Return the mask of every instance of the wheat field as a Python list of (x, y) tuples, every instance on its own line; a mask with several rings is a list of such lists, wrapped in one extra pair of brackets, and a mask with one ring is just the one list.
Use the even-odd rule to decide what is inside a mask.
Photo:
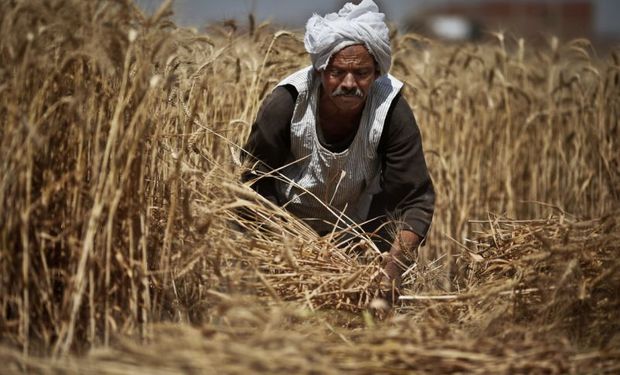
[(405, 82), (404, 92), (419, 122), (428, 166), (438, 194), (432, 230), (416, 264), (406, 271), (401, 300), (390, 310), (375, 298), (381, 258), (363, 235), (349, 246), (337, 246), (333, 236), (322, 237), (239, 182), (241, 149), (263, 98), (286, 75), (309, 64), (300, 33), (254, 22), (220, 24), (201, 32), (177, 27), (171, 20), (170, 0), (153, 14), (144, 14), (130, 1), (31, 0), (1, 2), (0, 75), (0, 357), (3, 373), (75, 374), (176, 373), (513, 373), (618, 373), (620, 365), (620, 50), (597, 52), (588, 40), (562, 40), (550, 36), (546, 45), (532, 45), (517, 36), (498, 32), (486, 43), (449, 45), (413, 34), (393, 33), (393, 75)]

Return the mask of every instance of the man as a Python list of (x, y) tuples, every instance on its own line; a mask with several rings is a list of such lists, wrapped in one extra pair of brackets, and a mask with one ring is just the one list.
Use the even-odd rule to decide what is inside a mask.
[[(376, 231), (387, 220), (393, 223), (400, 218), (383, 264), (385, 273), (381, 287), (399, 287), (403, 270), (414, 260), (417, 248), (429, 229), (434, 209), (434, 191), (424, 158), (419, 130), (409, 105), (401, 94), (402, 83), (388, 73), (392, 62), (388, 28), (383, 21), (384, 17), (372, 0), (364, 0), (358, 6), (348, 2), (338, 13), (327, 14), (324, 18), (316, 14), (308, 20), (304, 42), (313, 64), (284, 79), (263, 102), (245, 148), (256, 163), (255, 171), (246, 173), (244, 180), (253, 180), (253, 188), (263, 196), (293, 213), (322, 235), (344, 227)], [(388, 250), (379, 240), (378, 247)]]

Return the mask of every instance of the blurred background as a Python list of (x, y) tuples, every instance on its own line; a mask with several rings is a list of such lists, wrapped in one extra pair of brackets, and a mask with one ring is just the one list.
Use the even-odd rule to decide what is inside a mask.
[[(390, 22), (397, 26), (401, 32), (412, 31), (431, 37), (451, 41), (479, 40), (488, 36), (489, 32), (504, 31), (516, 37), (524, 37), (531, 41), (548, 40), (551, 34), (564, 39), (586, 37), (599, 46), (611, 46), (620, 41), (620, 1), (616, 0), (412, 0), (375, 0)], [(228, 20), (236, 20), (240, 26), (246, 24), (249, 14), (253, 14), (258, 22), (269, 21), (275, 25), (294, 29), (303, 27), (307, 19), (314, 13), (323, 14), (336, 11), (347, 1), (341, 0), (229, 0), (225, 1), (197, 0), (175, 0), (174, 7), (176, 24), (200, 29), (213, 23)], [(162, 0), (137, 0), (138, 4), (148, 12), (156, 10)]]

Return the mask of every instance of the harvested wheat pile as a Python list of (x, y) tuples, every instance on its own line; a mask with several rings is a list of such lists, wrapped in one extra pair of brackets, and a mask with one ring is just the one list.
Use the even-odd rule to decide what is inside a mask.
[(489, 321), (489, 329), (503, 330), (502, 324), (533, 325), (546, 334), (561, 333), (574, 342), (585, 347), (610, 347), (618, 344), (620, 329), (620, 260), (618, 256), (620, 249), (620, 212), (616, 211), (602, 218), (588, 221), (574, 221), (563, 217), (522, 223), (498, 220), (489, 222), (492, 228), (486, 234), (486, 239), (478, 245), (484, 258), (484, 266), (472, 267), (468, 289), (490, 300), (495, 309), (503, 312), (497, 321)]
[[(140, 372), (159, 373), (201, 373), (214, 371), (230, 374), (253, 372), (282, 373), (418, 373), (457, 372), (486, 373), (611, 373), (620, 370), (620, 273), (618, 212), (600, 219), (580, 222), (558, 217), (537, 221), (521, 222), (499, 219), (489, 222), (479, 239), (478, 248), (484, 250), (466, 261), (471, 277), (461, 294), (404, 296), (399, 313), (386, 321), (376, 321), (369, 312), (361, 315), (326, 310), (313, 312), (301, 297), (297, 302), (277, 302), (272, 298), (214, 295), (214, 304), (207, 321), (198, 327), (174, 324), (154, 325), (144, 346), (131, 338), (119, 337), (109, 349), (94, 350), (84, 358), (52, 362), (34, 359), (24, 360), (19, 353), (4, 351), (1, 356), (16, 372), (21, 366), (35, 372), (99, 373), (103, 374)], [(246, 257), (261, 264), (262, 255), (246, 253)], [(299, 276), (289, 275), (289, 282), (299, 281)], [(324, 269), (319, 265), (314, 270), (318, 276)]]

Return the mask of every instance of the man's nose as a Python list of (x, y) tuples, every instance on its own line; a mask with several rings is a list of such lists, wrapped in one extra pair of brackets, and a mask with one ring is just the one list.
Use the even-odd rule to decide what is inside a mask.
[(346, 73), (341, 84), (342, 87), (345, 88), (355, 88), (357, 87), (357, 83), (353, 74), (351, 73)]

